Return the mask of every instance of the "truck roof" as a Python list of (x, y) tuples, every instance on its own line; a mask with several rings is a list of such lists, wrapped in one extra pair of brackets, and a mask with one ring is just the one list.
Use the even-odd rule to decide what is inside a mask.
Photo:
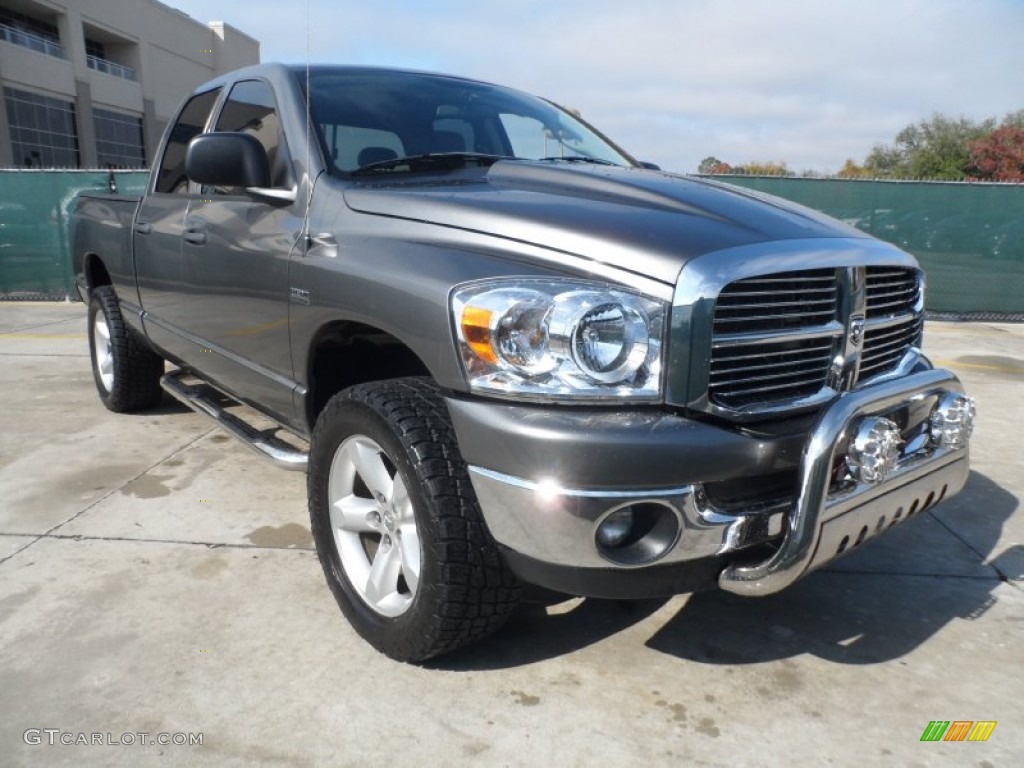
[(338, 65), (316, 64), (286, 64), (275, 62), (268, 62), (231, 71), (203, 83), (192, 92), (199, 93), (230, 82), (253, 77), (265, 77), (271, 80), (282, 77), (289, 77), (301, 81), (307, 70), (312, 74), (339, 73), (361, 74), (386, 73), (417, 75), (483, 85), (496, 85), (488, 82), (462, 76), (412, 69), (380, 66), (358, 65)]

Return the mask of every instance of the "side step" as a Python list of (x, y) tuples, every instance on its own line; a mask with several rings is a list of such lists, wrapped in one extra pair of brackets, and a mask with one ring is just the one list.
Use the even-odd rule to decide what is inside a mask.
[(241, 441), (248, 447), (283, 469), (306, 472), (309, 454), (276, 437), (277, 427), (261, 430), (238, 417), (216, 402), (226, 400), (225, 396), (205, 383), (194, 384), (186, 383), (183, 379), (192, 375), (179, 369), (161, 376), (160, 386), (179, 401), (196, 411), (209, 417), (227, 432)]

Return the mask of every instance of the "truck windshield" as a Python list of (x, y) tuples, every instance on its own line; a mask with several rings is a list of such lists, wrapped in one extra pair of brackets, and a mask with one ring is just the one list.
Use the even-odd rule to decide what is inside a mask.
[[(310, 72), (309, 92), (311, 114), (322, 147), (336, 174), (400, 172), (441, 168), (461, 164), (487, 164), (500, 159), (517, 159), (595, 163), (634, 166), (635, 161), (570, 112), (541, 99), (513, 90), (453, 77), (389, 70), (313, 68)], [(301, 87), (305, 91), (305, 70), (296, 71)], [(446, 163), (429, 162), (445, 157)]]

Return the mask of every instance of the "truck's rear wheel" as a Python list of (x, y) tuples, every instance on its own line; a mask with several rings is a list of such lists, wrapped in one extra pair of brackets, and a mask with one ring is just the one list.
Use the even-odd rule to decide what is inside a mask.
[(101, 286), (94, 289), (91, 294), (88, 315), (90, 354), (94, 378), (100, 398), (107, 408), (115, 412), (131, 412), (156, 406), (163, 396), (159, 381), (164, 369), (164, 361), (124, 323), (114, 290), (109, 286)]
[(320, 415), (312, 438), (308, 480), (312, 532), (327, 580), (342, 610), (358, 633), (378, 650), (397, 660), (416, 662), (451, 651), (490, 634), (504, 623), (517, 603), (521, 586), (504, 564), (484, 524), (444, 404), (435, 386), (425, 379), (411, 378), (354, 386), (331, 399)]

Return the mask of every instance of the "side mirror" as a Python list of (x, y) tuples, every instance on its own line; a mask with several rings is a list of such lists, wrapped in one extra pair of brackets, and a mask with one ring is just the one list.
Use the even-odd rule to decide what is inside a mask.
[(270, 188), (270, 173), (268, 157), (263, 147), (255, 137), (246, 134), (230, 132), (215, 132), (198, 135), (189, 142), (185, 160), (186, 173), (190, 180), (205, 185), (225, 187)]
[(640, 161), (639, 164), (642, 168), (650, 170), (658, 171), (662, 170), (659, 165), (649, 162)]

